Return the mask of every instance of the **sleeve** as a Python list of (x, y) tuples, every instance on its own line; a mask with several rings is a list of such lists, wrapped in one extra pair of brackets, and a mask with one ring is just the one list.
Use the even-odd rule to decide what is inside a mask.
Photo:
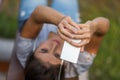
[(79, 75), (88, 70), (92, 64), (96, 55), (92, 53), (89, 53), (85, 51), (86, 52), (80, 53), (79, 57), (78, 62), (77, 64), (73, 64), (74, 67), (76, 71)]
[(33, 44), (34, 40), (30, 39), (27, 39), (22, 37), (18, 35), (17, 40), (17, 46), (16, 55), (19, 61), (23, 68), (25, 68), (25, 65), (27, 58), (31, 52), (32, 50), (33, 52)]

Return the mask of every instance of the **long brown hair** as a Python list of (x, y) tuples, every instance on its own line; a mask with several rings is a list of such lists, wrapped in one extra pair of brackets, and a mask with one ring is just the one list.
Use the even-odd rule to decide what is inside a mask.
[[(53, 65), (55, 66), (51, 65), (49, 66), (51, 67), (46, 67), (44, 64), (39, 61), (34, 57), (34, 53), (30, 53), (32, 54), (28, 57), (27, 63), (26, 61), (26, 66), (24, 71), (25, 73), (25, 80), (58, 80), (59, 71), (60, 67), (60, 65)], [(64, 80), (64, 67), (63, 65), (61, 72), (61, 79), (59, 80)]]

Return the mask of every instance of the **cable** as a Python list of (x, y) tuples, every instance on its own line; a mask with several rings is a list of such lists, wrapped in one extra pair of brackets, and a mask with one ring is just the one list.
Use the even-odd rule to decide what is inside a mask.
[(64, 60), (62, 60), (61, 63), (59, 72), (58, 76), (58, 80), (60, 80), (61, 74), (62, 66), (64, 62)]

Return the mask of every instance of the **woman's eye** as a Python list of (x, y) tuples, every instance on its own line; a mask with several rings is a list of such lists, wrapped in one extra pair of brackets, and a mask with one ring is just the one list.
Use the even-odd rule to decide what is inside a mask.
[(48, 53), (48, 49), (41, 49), (40, 52), (43, 53)]
[(55, 57), (59, 59), (60, 59), (60, 55), (57, 53), (53, 55), (55, 56)]

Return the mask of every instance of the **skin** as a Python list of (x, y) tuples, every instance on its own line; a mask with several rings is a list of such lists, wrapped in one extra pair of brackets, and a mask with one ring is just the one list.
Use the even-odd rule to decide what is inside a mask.
[[(39, 45), (39, 47), (35, 50), (35, 54), (34, 55), (37, 59), (42, 61), (46, 66), (50, 66), (47, 64), (50, 64), (55, 65), (60, 64), (61, 61), (59, 57), (62, 49), (63, 43), (64, 39), (65, 40), (70, 43), (70, 44), (74, 46), (82, 48), (81, 49), (81, 51), (87, 51), (92, 54), (96, 54), (97, 52), (104, 35), (106, 34), (109, 28), (109, 23), (108, 19), (101, 17), (96, 18), (93, 20), (85, 22), (87, 23), (81, 24), (76, 24), (68, 15), (67, 17), (60, 13), (48, 7), (38, 6), (34, 11), (31, 16), (27, 21), (25, 24), (23, 29), (20, 35), (25, 38), (35, 39), (37, 36), (40, 30), (41, 30), (44, 23), (48, 23), (55, 24), (58, 28), (58, 34), (52, 33), (50, 33), (48, 39), (46, 41)], [(79, 43), (72, 42), (72, 39), (76, 39), (81, 40), (83, 41)], [(72, 78), (70, 79), (66, 79), (69, 80), (79, 80), (76, 78)]]
[(50, 32), (49, 36), (48, 40), (47, 40), (40, 44), (38, 48), (35, 50), (35, 54), (34, 54), (36, 58), (44, 63), (48, 66), (49, 64), (56, 65), (60, 64), (61, 63), (60, 54), (62, 49), (63, 43), (63, 41), (57, 34), (51, 33)]
[[(102, 17), (97, 18), (91, 21), (87, 21), (86, 23), (82, 24), (76, 24), (75, 21), (74, 23), (70, 17), (65, 17), (65, 16), (61, 14), (56, 11), (52, 10), (51, 8), (39, 6), (40, 7), (37, 7), (30, 18), (26, 23), (21, 33), (21, 36), (27, 38), (32, 38), (32, 39), (36, 38), (36, 37), (39, 32), (39, 30), (41, 30), (43, 23), (51, 23), (57, 25), (58, 25), (58, 34), (52, 34), (52, 36), (49, 36), (48, 40), (44, 42), (44, 45), (40, 45), (36, 52), (35, 50), (36, 57), (39, 56), (41, 56), (41, 54), (39, 54), (41, 47), (45, 45), (45, 47), (43, 48), (51, 47), (50, 51), (47, 52), (48, 54), (55, 53), (53, 52), (57, 50), (57, 54), (58, 52), (60, 56), (60, 52), (62, 48), (62, 46), (60, 45), (54, 45), (56, 44), (55, 40), (54, 42), (51, 40), (49, 39), (53, 38), (59, 42), (60, 44), (64, 44), (60, 41), (63, 40), (65, 40), (69, 42), (72, 45), (77, 47), (81, 47), (83, 49), (80, 51), (84, 51), (84, 49), (90, 53), (92, 53), (96, 54), (101, 42), (104, 35), (107, 31), (109, 27), (109, 21), (106, 19)], [(72, 39), (76, 39), (81, 40), (83, 41), (79, 43), (72, 42)], [(48, 61), (53, 64), (56, 64), (57, 62), (56, 63), (52, 63), (55, 59), (49, 61), (49, 59), (52, 59), (53, 57), (50, 58), (49, 56), (45, 58), (47, 59), (49, 57)], [(52, 13), (47, 14), (48, 11)], [(43, 11), (43, 13), (42, 13), (38, 11)], [(50, 16), (54, 14), (54, 17), (52, 16), (53, 17)], [(30, 28), (33, 26), (34, 26), (34, 28)], [(47, 45), (50, 44), (50, 46)], [(45, 60), (44, 58), (43, 62)], [(45, 53), (44, 55), (46, 55)], [(45, 62), (47, 62), (46, 60)], [(58, 47), (59, 46), (61, 47)]]

